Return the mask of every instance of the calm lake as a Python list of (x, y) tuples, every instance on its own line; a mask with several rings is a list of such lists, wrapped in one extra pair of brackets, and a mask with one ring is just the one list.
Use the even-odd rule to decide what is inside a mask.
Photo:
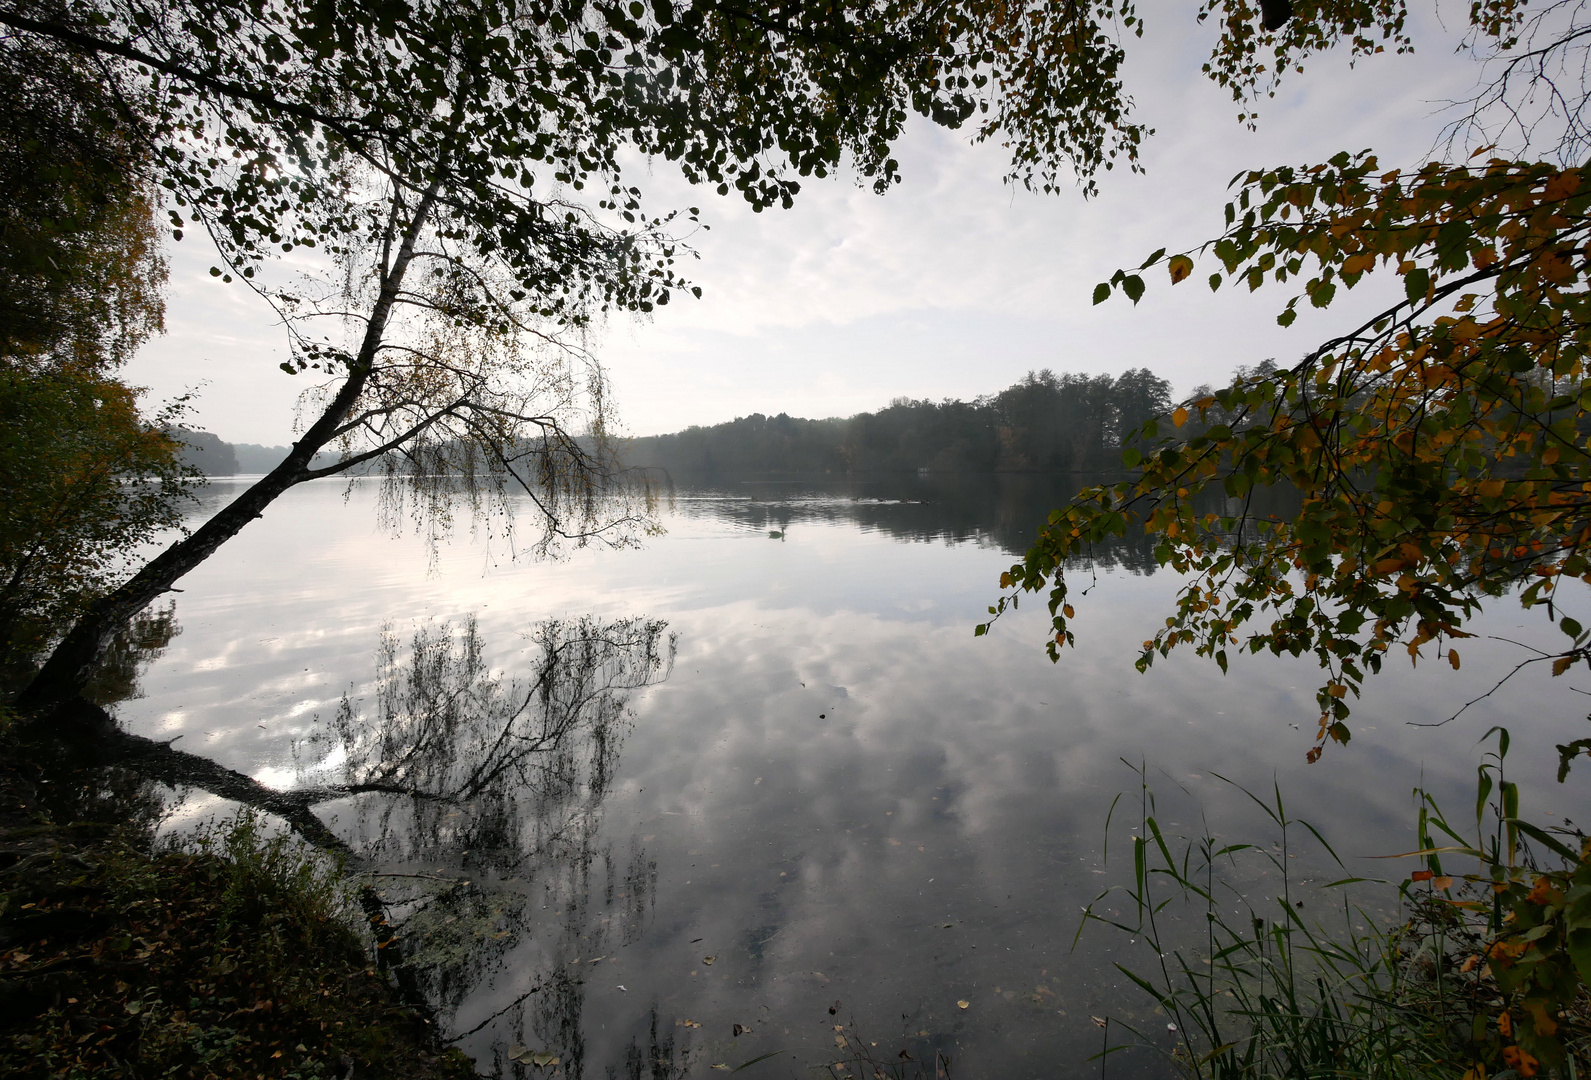
[[(1083, 906), (1131, 873), (1125, 830), (1137, 821), (1138, 777), (1124, 761), (1146, 766), (1167, 831), (1273, 843), (1256, 805), (1223, 778), (1283, 798), (1337, 847), (1347, 871), (1295, 836), (1295, 893), (1325, 920), (1332, 904), (1308, 885), (1348, 876), (1405, 877), (1415, 862), (1364, 858), (1414, 849), (1411, 789), (1422, 783), (1461, 821), (1488, 727), (1508, 725), (1527, 816), (1581, 819), (1590, 764), (1554, 784), (1555, 744), (1587, 735), (1585, 696), (1532, 668), (1443, 728), (1430, 729), (1530, 654), (1496, 640), (1463, 643), (1463, 670), (1393, 659), (1354, 711), (1352, 743), (1305, 765), (1315, 726), (1315, 665), (1267, 656), (1237, 660), (1229, 676), (1188, 654), (1135, 673), (1136, 650), (1168, 611), (1178, 582), (1131, 545), (1100, 554), (1093, 590), (1076, 602), (1079, 648), (1050, 663), (1041, 603), (1002, 618), (989, 637), (973, 638), (1003, 570), (1076, 480), (1014, 477), (906, 478), (840, 483), (728, 483), (681, 488), (640, 550), (575, 550), (560, 560), (514, 559), (508, 545), (460, 522), (433, 556), (414, 534), (395, 537), (377, 524), (375, 481), (310, 483), (292, 491), (180, 585), (176, 636), (118, 712), (128, 726), (280, 787), (430, 785), (479, 797), (415, 802), (377, 792), (326, 800), (316, 810), (379, 877), (439, 1018), (487, 1074), (532, 1075), (530, 1053), (554, 1053), (570, 1078), (709, 1076), (763, 1056), (746, 1076), (801, 1076), (838, 1059), (836, 1037), (875, 1043), (881, 1060), (949, 1058), (956, 1078), (1097, 1076), (1107, 1011), (1175, 1039), (1113, 964), (1146, 965), (1140, 943), (1092, 925), (1073, 946)], [(1542, 623), (1499, 601), (1477, 630), (1542, 643)], [(170, 828), (228, 811), (227, 804), (191, 791), (183, 795)], [(1109, 1075), (1165, 1075), (1142, 1054), (1109, 1059)], [(239, 490), (243, 481), (213, 480), (203, 496), (210, 505)], [(1276, 883), (1255, 876), (1247, 902), (1265, 909)], [(1112, 798), (1125, 791), (1108, 854), (1103, 846)]]

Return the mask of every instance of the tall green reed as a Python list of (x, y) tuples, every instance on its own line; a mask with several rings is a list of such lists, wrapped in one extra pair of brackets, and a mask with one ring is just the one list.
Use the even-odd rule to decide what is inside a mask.
[[(1131, 830), (1132, 882), (1109, 888), (1085, 909), (1077, 937), (1093, 922), (1124, 932), (1149, 955), (1146, 965), (1115, 964), (1118, 970), (1152, 998), (1177, 1031), (1172, 1050), (1130, 1021), (1115, 1020), (1143, 1045), (1159, 1047), (1186, 1076), (1212, 1080), (1420, 1077), (1463, 1073), (1440, 1018), (1411, 1005), (1428, 971), (1413, 962), (1402, 938), (1354, 902), (1346, 887), (1369, 879), (1348, 875), (1324, 887), (1336, 889), (1331, 928), (1305, 917), (1293, 859), (1300, 832), (1312, 837), (1333, 866), (1343, 870), (1342, 859), (1316, 828), (1289, 813), (1278, 785), (1264, 799), (1234, 783), (1264, 814), (1275, 838), (1272, 845), (1221, 842), (1206, 829), (1194, 838), (1169, 835), (1162, 826), (1145, 766), (1128, 764), (1138, 776), (1137, 827)], [(1105, 916), (1102, 902), (1123, 893), (1128, 901), (1126, 917)], [(1107, 841), (1122, 798), (1118, 796), (1107, 819)], [(1202, 933), (1185, 930), (1202, 916)], [(1248, 893), (1267, 897), (1251, 903)]]

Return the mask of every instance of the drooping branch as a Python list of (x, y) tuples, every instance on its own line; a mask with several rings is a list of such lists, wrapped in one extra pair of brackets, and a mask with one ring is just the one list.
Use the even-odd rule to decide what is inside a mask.
[(192, 787), (282, 818), (309, 844), (359, 863), (359, 856), (309, 809), (312, 804), (293, 792), (280, 792), (208, 758), (177, 749), (172, 742), (163, 742), (124, 731), (104, 709), (78, 697), (60, 704), (50, 715), (49, 735), (82, 762), (102, 767), (120, 766), (173, 788)]
[(386, 331), (388, 319), (421, 232), (427, 224), (439, 184), (435, 183), (419, 200), (405, 230), (402, 244), (381, 286), (358, 353), (339, 391), (277, 467), (191, 534), (173, 544), (146, 565), (127, 582), (95, 603), (66, 636), (16, 701), (21, 711), (39, 716), (76, 696), (88, 682), (111, 640), (126, 623), (261, 514), (282, 493), (309, 478), (312, 458), (331, 441), (339, 424), (357, 402), (369, 378), (375, 355)]

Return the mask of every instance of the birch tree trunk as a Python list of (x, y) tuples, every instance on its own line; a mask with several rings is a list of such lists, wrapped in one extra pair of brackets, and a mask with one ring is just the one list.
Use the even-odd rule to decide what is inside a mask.
[(418, 201), (404, 229), (401, 244), (385, 272), (358, 351), (339, 390), (305, 434), (294, 443), (286, 459), (191, 534), (171, 545), (121, 586), (92, 605), (50, 655), (43, 667), (17, 698), (17, 708), (37, 721), (78, 695), (92, 677), (112, 639), (129, 621), (250, 523), (285, 491), (309, 478), (314, 455), (332, 441), (363, 392), (381, 345), (407, 270), (414, 257), (415, 246), (434, 208), (438, 187), (435, 182)]

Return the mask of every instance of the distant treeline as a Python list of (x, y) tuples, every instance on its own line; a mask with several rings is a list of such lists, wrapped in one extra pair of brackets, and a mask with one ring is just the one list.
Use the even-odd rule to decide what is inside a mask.
[(1116, 376), (1032, 372), (1006, 390), (968, 402), (897, 399), (877, 412), (820, 420), (754, 414), (710, 427), (694, 426), (677, 433), (630, 440), (623, 453), (627, 464), (701, 476), (788, 473), (841, 473), (925, 470), (933, 472), (1030, 472), (1089, 471), (1120, 467), (1122, 438), (1150, 417), (1171, 409), (1170, 384), (1144, 367)]
[[(169, 434), (184, 444), (180, 455), (183, 462), (210, 476), (228, 476), (242, 474), (264, 474), (277, 466), (288, 454), (289, 448), (282, 446), (266, 446), (245, 443), (237, 444), (225, 442), (212, 433), (178, 426), (167, 430)], [(317, 466), (335, 460), (335, 455), (322, 453), (316, 456)]]

